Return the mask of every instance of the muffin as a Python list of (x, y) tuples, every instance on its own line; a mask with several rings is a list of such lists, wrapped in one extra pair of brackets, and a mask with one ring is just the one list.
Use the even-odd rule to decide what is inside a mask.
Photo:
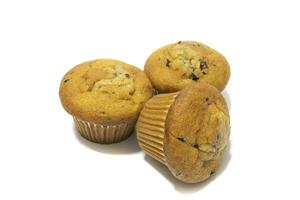
[(117, 60), (107, 59), (96, 60), (85, 62), (76, 66), (66, 73), (61, 82), (59, 93), (62, 104), (66, 111), (73, 116), (76, 125), (81, 135), (91, 141), (99, 143), (115, 143), (124, 140), (131, 134), (140, 111), (145, 103), (153, 94), (153, 89), (150, 82), (144, 72), (133, 66)]
[(203, 82), (191, 84), (179, 92), (164, 94), (160, 94), (150, 99), (145, 105), (141, 112), (136, 125), (138, 143), (145, 153), (167, 166), (173, 175), (178, 179), (184, 182), (191, 183), (202, 182), (214, 174), (220, 164), (222, 156), (229, 140), (230, 130), (230, 122), (229, 115), (226, 103), (219, 91), (214, 87)]
[(152, 53), (145, 63), (144, 69), (154, 87), (161, 93), (175, 92), (179, 91), (192, 82), (198, 82), (203, 81), (212, 85), (221, 91), (225, 88), (230, 76), (230, 69), (228, 63), (223, 55), (211, 48), (201, 43), (193, 41), (179, 41), (179, 42), (162, 47)]

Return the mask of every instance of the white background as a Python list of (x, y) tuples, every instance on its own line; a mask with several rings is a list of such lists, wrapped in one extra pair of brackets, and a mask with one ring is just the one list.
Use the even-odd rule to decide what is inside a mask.
[[(300, 121), (299, 117), (300, 55), (300, 8), (296, 1), (191, 1), (187, 0), (183, 1), (88, 1), (31, 1), (0, 0), (0, 7), (0, 155), (0, 199), (161, 199), (252, 199), (256, 198), (279, 199), (299, 199), (300, 159)], [(151, 52), (161, 46), (179, 40), (195, 40), (200, 41), (222, 52), (227, 58), (231, 66), (232, 74), (229, 84), (224, 93), (230, 108), (232, 127), (230, 150), (226, 154), (221, 168), (213, 178), (201, 184), (184, 184), (174, 179), (166, 168), (140, 151), (134, 135), (126, 141), (116, 145), (100, 145), (88, 142), (77, 134), (70, 116), (63, 109), (58, 98), (58, 90), (60, 81), (65, 72), (78, 63), (97, 58), (115, 58), (143, 68), (143, 64)]]

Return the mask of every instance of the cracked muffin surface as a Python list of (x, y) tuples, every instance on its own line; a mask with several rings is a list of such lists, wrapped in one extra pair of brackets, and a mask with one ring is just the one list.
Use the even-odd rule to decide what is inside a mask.
[(143, 105), (153, 94), (153, 89), (150, 82), (144, 72), (133, 66), (117, 60), (107, 59), (98, 59), (79, 64), (69, 71), (62, 79), (59, 92), (61, 101), (64, 107), (70, 114), (87, 121), (95, 122), (108, 123), (111, 121), (124, 121), (136, 119)]
[(217, 89), (205, 83), (194, 83), (184, 89), (180, 92), (171, 106), (168, 113), (165, 126), (166, 127), (164, 141), (164, 150), (166, 157), (168, 166), (174, 176), (186, 182), (199, 182), (204, 180), (211, 176), (215, 172), (219, 165), (226, 146), (228, 143), (230, 131), (230, 123), (228, 110), (225, 100)]
[(219, 89), (221, 91), (225, 88), (230, 76), (230, 69), (228, 63), (223, 55), (211, 48), (201, 43), (193, 41), (179, 41), (179, 42), (167, 45), (158, 49), (150, 55), (145, 64), (145, 71), (155, 88), (160, 92), (175, 92), (181, 90), (187, 85), (193, 82), (203, 81), (212, 85)]

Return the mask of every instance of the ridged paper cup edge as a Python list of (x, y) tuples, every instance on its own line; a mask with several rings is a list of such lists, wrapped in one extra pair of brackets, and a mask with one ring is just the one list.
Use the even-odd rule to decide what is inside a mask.
[(165, 127), (165, 123), (169, 109), (179, 92), (175, 92), (177, 93), (161, 94), (157, 95), (151, 98), (145, 105), (141, 112), (137, 122), (136, 127), (137, 138), (139, 145), (145, 153), (164, 164), (166, 164), (166, 160), (164, 152), (164, 143)]
[(74, 116), (73, 117), (74, 121), (79, 132), (81, 136), (89, 140), (90, 141), (103, 144), (108, 144), (117, 143), (122, 141), (129, 137), (132, 134), (135, 122), (134, 120), (126, 122), (122, 122), (110, 124), (108, 125), (106, 124), (96, 123), (85, 121)]

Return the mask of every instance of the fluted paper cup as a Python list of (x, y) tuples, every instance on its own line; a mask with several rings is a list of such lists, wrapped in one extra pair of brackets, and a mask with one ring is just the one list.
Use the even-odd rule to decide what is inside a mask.
[(143, 109), (140, 114), (138, 121), (136, 125), (137, 137), (139, 145), (145, 153), (164, 164), (166, 161), (164, 152), (163, 148), (164, 144), (165, 126), (165, 122), (170, 107), (178, 94), (178, 92), (175, 93), (161, 94), (155, 96), (146, 103)]
[(74, 121), (79, 132), (83, 137), (93, 142), (104, 144), (118, 143), (119, 142), (124, 140), (130, 136), (133, 131), (134, 126), (135, 122), (134, 120), (127, 122), (121, 122), (109, 125), (105, 124), (97, 123), (93, 123), (82, 120), (74, 116), (73, 117)]

